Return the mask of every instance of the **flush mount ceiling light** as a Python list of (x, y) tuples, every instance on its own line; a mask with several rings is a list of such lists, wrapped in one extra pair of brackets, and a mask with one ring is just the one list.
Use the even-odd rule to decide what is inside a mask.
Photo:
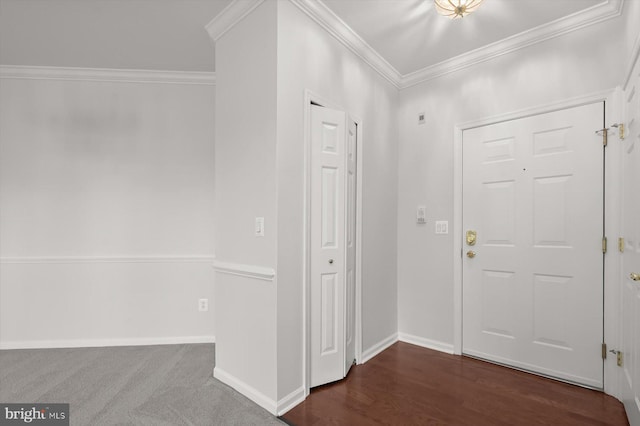
[(461, 18), (475, 11), (481, 4), (484, 0), (434, 0), (435, 6), (438, 13), (451, 19), (456, 19)]

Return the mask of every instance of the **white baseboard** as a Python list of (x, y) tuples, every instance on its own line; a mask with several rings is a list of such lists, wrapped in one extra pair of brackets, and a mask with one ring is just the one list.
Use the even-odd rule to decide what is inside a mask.
[(222, 370), (216, 366), (213, 371), (213, 375), (214, 377), (237, 391), (274, 415), (277, 415), (277, 405), (276, 401), (268, 397), (259, 391), (232, 375)]
[(70, 340), (47, 340), (25, 341), (6, 341), (0, 342), (0, 350), (21, 349), (43, 349), (66, 348), (101, 347), (130, 346), (144, 346), (157, 345), (180, 344), (215, 343), (215, 336), (179, 336), (177, 337), (162, 337), (140, 338), (106, 339), (92, 339), (88, 340), (84, 339)]
[(295, 390), (288, 395), (278, 401), (277, 414), (279, 416), (281, 416), (305, 400), (306, 396), (305, 389), (302, 385), (301, 387)]
[(362, 353), (362, 358), (360, 364), (366, 363), (368, 361), (398, 341), (398, 333), (393, 333), (393, 334), (384, 339)]
[(454, 354), (454, 349), (453, 344), (450, 344), (434, 340), (424, 338), (404, 333), (399, 333), (398, 340), (402, 342), (408, 343), (426, 348), (431, 349), (450, 354)]

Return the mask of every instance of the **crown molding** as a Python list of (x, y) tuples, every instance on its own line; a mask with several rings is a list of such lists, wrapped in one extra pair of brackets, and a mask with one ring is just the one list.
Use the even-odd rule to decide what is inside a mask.
[(567, 16), (455, 57), (431, 66), (403, 75), (389, 63), (320, 0), (288, 0), (308, 15), (330, 34), (368, 64), (376, 71), (400, 90), (474, 65), (559, 36), (621, 15), (624, 0), (606, 0), (599, 4)]
[[(386, 60), (328, 7), (322, 0), (289, 0), (331, 35), (397, 88), (404, 89), (469, 67), (556, 37), (620, 16), (623, 8), (624, 0), (606, 0), (594, 6), (493, 43), (408, 74), (402, 74)], [(261, 4), (265, 0), (234, 0), (205, 27), (214, 42)]]
[(63, 67), (22, 66), (5, 65), (0, 65), (0, 79), (19, 79), (52, 80), (90, 81), (109, 82), (144, 83), (181, 84), (215, 85), (216, 80), (214, 72), (159, 71), (149, 70), (111, 69)]
[(230, 4), (211, 20), (205, 27), (211, 39), (215, 42), (234, 26), (261, 4), (265, 0), (233, 0)]
[(402, 76), (399, 88), (403, 89), (457, 71), (524, 48), (616, 17), (621, 16), (624, 0), (607, 0), (607, 1), (567, 16), (520, 33), (515, 35), (471, 51), (439, 63)]
[(399, 89), (402, 76), (400, 73), (350, 27), (320, 0), (289, 0), (297, 7), (310, 17), (331, 35), (365, 62), (381, 75)]

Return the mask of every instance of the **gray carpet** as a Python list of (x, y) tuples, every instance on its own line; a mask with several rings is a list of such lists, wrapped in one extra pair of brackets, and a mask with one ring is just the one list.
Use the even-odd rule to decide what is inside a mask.
[(0, 402), (33, 403), (70, 403), (70, 418), (73, 425), (284, 425), (278, 419), (240, 394), (212, 377), (214, 361), (214, 344), (209, 344), (125, 347), (57, 349), (12, 350), (0, 351)]

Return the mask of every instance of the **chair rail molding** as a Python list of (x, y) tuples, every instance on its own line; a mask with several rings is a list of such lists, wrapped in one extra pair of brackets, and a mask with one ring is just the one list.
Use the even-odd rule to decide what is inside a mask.
[(113, 263), (198, 263), (211, 264), (215, 258), (213, 255), (173, 255), (171, 256), (32, 256), (10, 257), (0, 257), (0, 264), (90, 264)]
[(218, 273), (240, 276), (265, 281), (274, 281), (277, 272), (272, 268), (260, 266), (226, 262), (215, 260), (213, 263), (214, 270)]

